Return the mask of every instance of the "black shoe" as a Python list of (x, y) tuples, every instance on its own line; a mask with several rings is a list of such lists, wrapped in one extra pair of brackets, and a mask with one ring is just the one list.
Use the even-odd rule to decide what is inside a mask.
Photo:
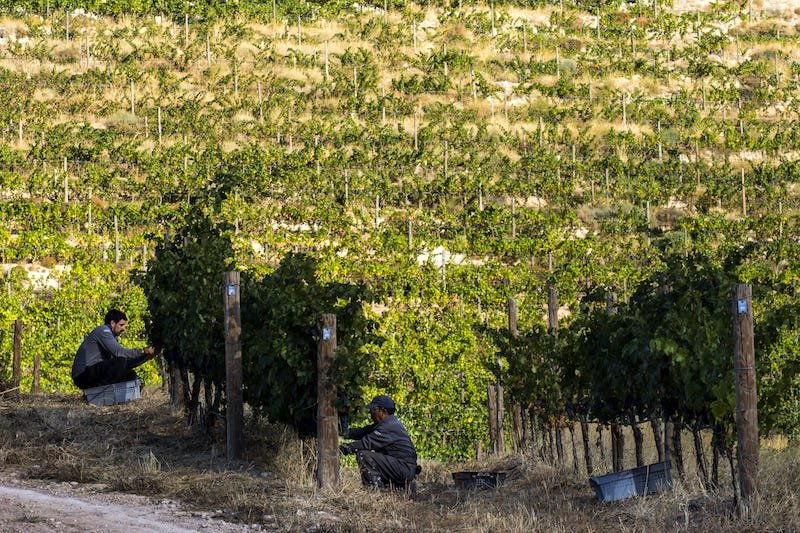
[(382, 490), (386, 488), (386, 485), (381, 477), (377, 476), (368, 479), (365, 485), (368, 488), (374, 490)]

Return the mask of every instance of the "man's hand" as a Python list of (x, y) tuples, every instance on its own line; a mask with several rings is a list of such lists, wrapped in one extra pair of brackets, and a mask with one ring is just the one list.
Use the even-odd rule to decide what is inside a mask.
[(143, 354), (149, 359), (155, 356), (156, 351), (154, 347), (150, 346), (143, 348)]
[(339, 447), (339, 451), (344, 455), (349, 455), (355, 453), (355, 449), (354, 449), (352, 444), (348, 443), (344, 443), (346, 444), (341, 444)]

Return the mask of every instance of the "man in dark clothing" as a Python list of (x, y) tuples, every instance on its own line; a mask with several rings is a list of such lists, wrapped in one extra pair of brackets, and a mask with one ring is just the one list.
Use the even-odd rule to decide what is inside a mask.
[(389, 486), (408, 488), (413, 492), (415, 488), (414, 477), (422, 470), (418, 467), (416, 450), (404, 425), (394, 416), (395, 403), (389, 396), (378, 395), (367, 406), (374, 423), (362, 428), (350, 428), (344, 438), (357, 439), (353, 442), (340, 445), (340, 451), (345, 455), (355, 453), (364, 486), (379, 489)]
[(105, 323), (91, 331), (84, 339), (76, 354), (72, 367), (71, 374), (73, 381), (77, 387), (84, 389), (134, 380), (138, 377), (133, 369), (155, 356), (155, 350), (152, 346), (143, 349), (125, 348), (118, 343), (117, 337), (126, 331), (127, 317), (124, 312), (112, 308), (105, 316)]

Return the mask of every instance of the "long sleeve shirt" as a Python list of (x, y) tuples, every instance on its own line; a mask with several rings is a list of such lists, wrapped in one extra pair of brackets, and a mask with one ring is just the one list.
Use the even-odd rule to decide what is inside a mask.
[(346, 437), (350, 439), (357, 439), (351, 445), (354, 450), (370, 450), (385, 454), (410, 465), (416, 465), (417, 459), (416, 451), (406, 428), (395, 415), (390, 415), (383, 421), (360, 428), (352, 428), (348, 430)]
[(143, 353), (141, 349), (131, 348), (124, 348), (119, 343), (108, 325), (101, 325), (92, 330), (84, 339), (76, 354), (72, 367), (71, 374), (73, 378), (77, 377), (89, 367), (103, 360), (119, 357), (129, 359), (133, 359), (141, 357)]

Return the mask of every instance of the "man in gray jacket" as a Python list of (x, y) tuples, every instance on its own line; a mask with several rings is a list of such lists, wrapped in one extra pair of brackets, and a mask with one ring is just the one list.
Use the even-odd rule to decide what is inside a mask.
[(138, 379), (137, 375), (133, 369), (152, 358), (155, 353), (154, 347), (147, 347), (143, 349), (129, 348), (122, 347), (117, 340), (118, 336), (125, 332), (127, 321), (127, 317), (124, 312), (113, 308), (105, 315), (105, 323), (91, 331), (84, 339), (76, 354), (72, 367), (71, 374), (73, 381), (78, 388), (85, 389)]
[(394, 415), (395, 403), (389, 396), (378, 395), (367, 406), (374, 423), (362, 428), (350, 428), (344, 438), (357, 439), (354, 442), (340, 445), (340, 451), (345, 455), (355, 453), (361, 476), (363, 485), (370, 488), (380, 489), (390, 486), (404, 488), (413, 492), (416, 488), (414, 478), (422, 470), (417, 464), (417, 456), (415, 448), (405, 427)]

